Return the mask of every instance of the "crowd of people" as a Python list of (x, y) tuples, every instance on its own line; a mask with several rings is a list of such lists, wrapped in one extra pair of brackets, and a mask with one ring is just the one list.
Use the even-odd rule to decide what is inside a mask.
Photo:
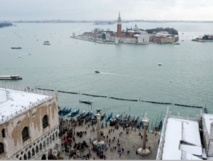
[[(63, 120), (61, 117), (60, 122), (60, 127), (59, 125), (60, 132), (59, 134), (61, 138), (61, 141), (63, 149), (62, 149), (65, 154), (69, 156), (69, 158), (76, 159), (86, 160), (91, 159), (106, 159), (109, 157), (105, 154), (109, 154), (106, 152), (110, 151), (110, 153), (117, 153), (120, 158), (124, 154), (128, 155), (132, 152), (136, 151), (137, 150), (133, 147), (128, 147), (128, 149), (125, 149), (121, 142), (119, 138), (125, 133), (127, 136), (129, 133), (130, 128), (123, 127), (123, 130), (117, 135), (115, 135), (116, 130), (120, 130), (118, 125), (111, 127), (107, 127), (107, 124), (101, 124), (100, 133), (101, 138), (104, 142), (104, 144), (102, 145), (95, 145), (94, 142), (96, 138), (96, 132), (95, 134), (96, 125), (88, 123), (87, 122), (86, 126), (84, 122), (73, 119), (67, 120)], [(77, 131), (76, 130), (77, 125), (78, 126), (85, 126), (85, 130)], [(93, 134), (89, 135), (95, 137), (93, 138), (89, 138), (89, 139), (84, 136), (86, 136), (88, 132)], [(140, 133), (139, 137), (143, 138), (141, 134)], [(105, 128), (109, 129), (107, 130), (107, 132)], [(77, 141), (77, 140), (81, 140), (82, 141)], [(105, 133), (103, 132), (105, 129)]]

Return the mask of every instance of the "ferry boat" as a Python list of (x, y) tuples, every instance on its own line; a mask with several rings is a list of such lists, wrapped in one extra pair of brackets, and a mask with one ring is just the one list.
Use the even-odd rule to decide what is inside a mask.
[(21, 77), (17, 75), (0, 75), (0, 80), (22, 80), (22, 77)]

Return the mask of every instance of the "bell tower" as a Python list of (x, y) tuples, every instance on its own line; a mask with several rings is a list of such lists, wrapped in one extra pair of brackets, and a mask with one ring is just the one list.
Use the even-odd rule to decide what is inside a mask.
[(119, 13), (117, 23), (117, 36), (118, 38), (121, 34), (122, 26), (121, 22), (120, 11)]

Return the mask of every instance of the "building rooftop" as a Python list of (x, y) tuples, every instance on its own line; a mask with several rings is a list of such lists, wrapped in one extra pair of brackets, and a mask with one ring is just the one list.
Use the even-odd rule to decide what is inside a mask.
[(200, 137), (199, 132), (199, 126), (197, 121), (186, 120), (177, 118), (168, 118), (166, 128), (165, 136), (165, 141), (163, 149), (162, 160), (182, 160), (180, 159), (189, 160), (199, 160), (202, 159), (196, 156), (202, 156), (202, 149)]
[(42, 94), (29, 93), (29, 92), (14, 90), (4, 88), (0, 88), (0, 124), (1, 124), (18, 115), (30, 109), (47, 100), (52, 98), (53, 97), (49, 96)]

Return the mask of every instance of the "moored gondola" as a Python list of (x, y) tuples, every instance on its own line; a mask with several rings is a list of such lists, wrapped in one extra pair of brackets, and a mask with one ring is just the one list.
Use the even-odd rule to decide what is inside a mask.
[(101, 115), (101, 121), (106, 117), (106, 113), (102, 114)]
[(90, 114), (85, 118), (85, 123), (89, 122), (94, 116), (93, 112), (88, 113)]
[(113, 114), (112, 111), (108, 116), (105, 121), (106, 121), (106, 123), (112, 118)]
[(67, 107), (68, 108), (65, 107), (62, 112), (61, 115), (61, 116), (65, 116), (69, 114), (70, 112), (71, 114), (72, 109)]
[(77, 109), (73, 111), (69, 116), (70, 117), (74, 117), (79, 114), (80, 110), (81, 109)]

